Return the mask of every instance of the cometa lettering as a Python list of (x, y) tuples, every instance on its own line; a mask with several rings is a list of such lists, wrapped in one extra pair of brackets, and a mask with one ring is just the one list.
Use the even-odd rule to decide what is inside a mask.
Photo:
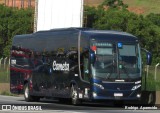
[(53, 71), (69, 71), (69, 64), (65, 62), (66, 63), (60, 64), (62, 63), (56, 63), (56, 61), (53, 61)]

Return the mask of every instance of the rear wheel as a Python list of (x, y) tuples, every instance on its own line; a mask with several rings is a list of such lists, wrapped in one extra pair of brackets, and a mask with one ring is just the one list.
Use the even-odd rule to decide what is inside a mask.
[(74, 85), (72, 85), (71, 90), (71, 102), (73, 105), (77, 105), (81, 104), (81, 102), (78, 98), (78, 91), (76, 86)]
[(28, 83), (26, 83), (24, 87), (24, 95), (25, 101), (29, 102), (32, 101), (33, 101), (33, 96), (30, 95), (30, 92)]

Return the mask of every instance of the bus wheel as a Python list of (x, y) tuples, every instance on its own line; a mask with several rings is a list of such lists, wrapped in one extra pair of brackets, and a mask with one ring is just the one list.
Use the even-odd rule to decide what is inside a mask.
[(71, 91), (71, 103), (74, 105), (78, 105), (82, 102), (78, 99), (78, 94), (77, 87), (73, 85), (72, 84)]
[(33, 101), (33, 97), (30, 95), (29, 86), (27, 82), (24, 87), (24, 95), (25, 101), (29, 102), (32, 101)]

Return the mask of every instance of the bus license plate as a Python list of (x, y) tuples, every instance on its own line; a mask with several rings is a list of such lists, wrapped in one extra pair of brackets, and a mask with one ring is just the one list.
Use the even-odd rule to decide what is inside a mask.
[(123, 93), (114, 93), (114, 96), (117, 97), (122, 97), (123, 95)]

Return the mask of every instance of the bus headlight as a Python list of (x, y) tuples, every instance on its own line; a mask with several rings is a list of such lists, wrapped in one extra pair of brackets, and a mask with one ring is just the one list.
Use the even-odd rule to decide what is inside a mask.
[(137, 98), (140, 98), (141, 96), (141, 94), (137, 94)]
[(139, 88), (140, 87), (142, 86), (140, 84), (138, 85), (132, 86), (134, 87), (130, 90), (135, 90)]
[(100, 89), (104, 89), (104, 87), (100, 84), (94, 83), (93, 85), (100, 88)]
[(97, 95), (97, 93), (93, 92), (93, 97), (96, 97)]

